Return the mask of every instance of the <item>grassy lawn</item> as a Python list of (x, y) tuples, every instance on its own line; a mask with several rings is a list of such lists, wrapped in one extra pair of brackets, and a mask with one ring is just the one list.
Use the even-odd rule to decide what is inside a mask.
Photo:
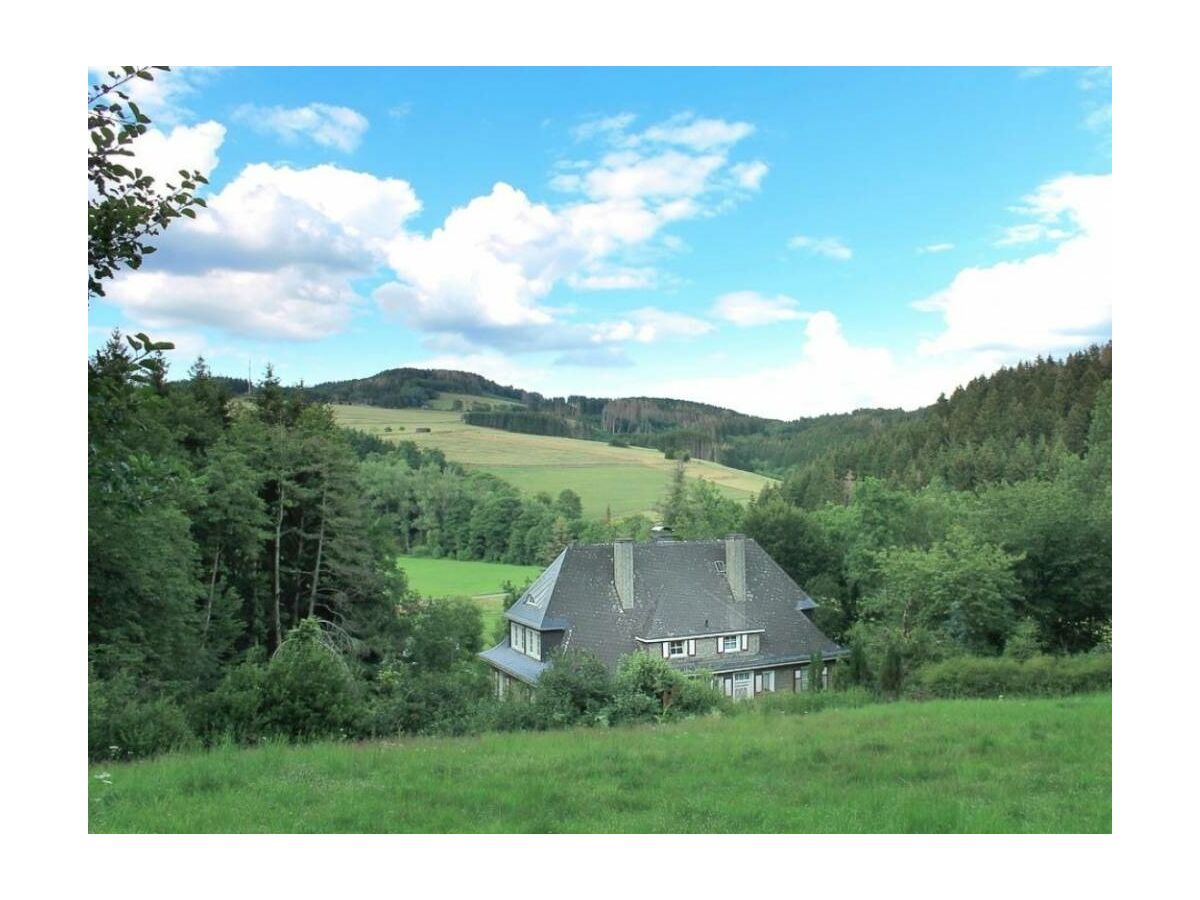
[(807, 716), (765, 715), (754, 711), (730, 718), (707, 718), (663, 726), (292, 747), (230, 748), (89, 769), (89, 828), (96, 832), (1111, 832), (1111, 696), (1094, 695), (1061, 699), (910, 702), (825, 711)]
[(471, 596), (480, 608), (483, 618), (483, 632), (485, 644), (489, 646), (503, 612), (503, 597), (500, 586), (507, 580), (519, 588), (528, 580), (534, 580), (542, 571), (542, 567), (402, 556), (397, 559), (397, 565), (404, 570), (410, 586), (419, 594), (429, 597)]
[[(608, 506), (615, 517), (652, 510), (665, 493), (674, 462), (664, 458), (661, 452), (645, 448), (618, 448), (599, 442), (507, 432), (463, 424), (459, 413), (446, 410), (400, 409), (341, 405), (332, 407), (340, 424), (387, 438), (413, 441), (419, 445), (441, 449), (449, 460), (499, 476), (530, 493), (546, 491), (554, 495), (568, 487), (580, 494), (585, 516), (602, 519)], [(687, 464), (688, 477), (710, 480), (726, 495), (744, 501), (757, 494), (772, 479), (698, 459)], [(417, 434), (417, 427), (431, 429)]]

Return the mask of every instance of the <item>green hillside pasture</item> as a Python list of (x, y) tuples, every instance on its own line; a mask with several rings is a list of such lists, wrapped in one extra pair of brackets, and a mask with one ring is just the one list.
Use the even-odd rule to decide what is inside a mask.
[(234, 748), (89, 768), (89, 825), (92, 832), (1066, 832), (1111, 832), (1111, 696), (1091, 695), (1060, 699), (905, 702), (795, 716), (752, 712), (729, 718), (705, 718), (664, 726), (288, 747)]
[[(586, 517), (602, 519), (608, 507), (616, 517), (637, 513), (651, 513), (664, 494), (675, 462), (650, 448), (622, 448), (595, 441), (515, 433), (463, 424), (460, 414), (452, 411), (337, 405), (333, 407), (339, 424), (395, 440), (410, 440), (421, 446), (441, 449), (449, 459), (467, 467), (495, 474), (530, 494), (545, 491), (553, 495), (568, 487), (580, 495)], [(706, 461), (696, 460), (686, 463), (687, 476), (711, 481), (726, 495), (745, 502), (774, 480)], [(416, 433), (418, 427), (431, 429), (426, 433)]]
[(503, 594), (500, 588), (506, 580), (519, 588), (537, 577), (542, 571), (541, 567), (403, 556), (398, 558), (397, 565), (404, 570), (410, 587), (418, 594), (429, 597), (469, 596), (475, 600), (483, 615), (483, 632), (485, 644), (491, 645), (496, 626), (503, 613)]
[(432, 410), (451, 410), (455, 400), (460, 400), (466, 410), (470, 410), (473, 403), (484, 403), (490, 405), (493, 410), (510, 409), (521, 409), (524, 405), (517, 401), (501, 397), (489, 395), (472, 395), (448, 392), (441, 392), (428, 404)]

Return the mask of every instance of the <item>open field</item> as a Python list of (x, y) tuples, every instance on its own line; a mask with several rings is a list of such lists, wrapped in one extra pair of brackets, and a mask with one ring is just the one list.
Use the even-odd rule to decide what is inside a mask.
[(910, 702), (831, 710), (806, 716), (764, 714), (753, 710), (734, 717), (698, 719), (665, 726), (482, 735), (474, 737), (218, 750), (89, 768), (89, 828), (94, 832), (1111, 832), (1111, 696), (1104, 694), (1059, 699)]
[(490, 647), (496, 626), (503, 613), (501, 585), (507, 580), (519, 588), (528, 580), (534, 580), (542, 571), (541, 567), (403, 556), (398, 558), (397, 565), (404, 570), (410, 587), (424, 597), (471, 596), (480, 608), (483, 618), (484, 643)]
[[(441, 449), (449, 460), (499, 476), (528, 494), (544, 490), (554, 495), (568, 487), (580, 494), (585, 515), (594, 519), (602, 518), (609, 507), (614, 517), (651, 511), (665, 493), (675, 461), (665, 459), (661, 452), (645, 448), (619, 448), (600, 442), (508, 432), (463, 424), (460, 414), (453, 411), (337, 405), (333, 407), (339, 424), (395, 440), (410, 440), (421, 446)], [(695, 460), (687, 463), (687, 476), (711, 481), (726, 495), (746, 502), (773, 479), (706, 461)], [(431, 429), (417, 434), (417, 427)]]

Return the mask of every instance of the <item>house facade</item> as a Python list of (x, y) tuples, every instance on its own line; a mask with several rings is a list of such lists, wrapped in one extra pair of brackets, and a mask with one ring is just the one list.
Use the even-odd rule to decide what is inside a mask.
[[(849, 652), (825, 636), (810, 619), (816, 604), (755, 541), (735, 533), (722, 540), (691, 541), (657, 540), (645, 544), (623, 539), (610, 544), (571, 545), (562, 552), (505, 614), (509, 630), (505, 640), (480, 655), (491, 665), (498, 695), (532, 690), (556, 648), (590, 650), (613, 672), (622, 656), (639, 652), (659, 655), (679, 670), (711, 673), (717, 686), (736, 701), (771, 692), (804, 690), (829, 680), (831, 666)], [(813, 654), (820, 656), (819, 670), (813, 671)]]

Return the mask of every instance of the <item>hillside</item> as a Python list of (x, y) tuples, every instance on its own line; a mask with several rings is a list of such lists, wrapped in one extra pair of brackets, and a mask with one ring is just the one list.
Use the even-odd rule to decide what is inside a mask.
[[(593, 519), (652, 511), (665, 492), (675, 463), (656, 450), (636, 447), (619, 447), (600, 442), (512, 432), (466, 424), (460, 412), (425, 409), (392, 409), (377, 407), (336, 405), (333, 412), (340, 425), (398, 441), (412, 441), (421, 447), (440, 449), (448, 459), (467, 468), (496, 475), (530, 495), (543, 491), (555, 495), (568, 488), (581, 495), (584, 515)], [(687, 476), (711, 481), (725, 495), (745, 502), (773, 481), (766, 477), (701, 460), (686, 463)]]
[(169, 756), (139, 763), (96, 765), (89, 769), (89, 831), (94, 832), (989, 832), (1111, 832), (1111, 698), (1103, 694), (1064, 699), (909, 702), (833, 710), (802, 716), (747, 710), (735, 717), (695, 719), (671, 725), (348, 744), (280, 745)]

